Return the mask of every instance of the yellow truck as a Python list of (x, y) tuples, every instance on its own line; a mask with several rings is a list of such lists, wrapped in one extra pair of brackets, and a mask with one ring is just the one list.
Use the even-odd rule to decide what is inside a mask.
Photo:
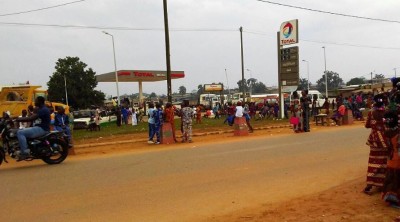
[(60, 106), (64, 107), (67, 114), (69, 113), (69, 107), (66, 105), (61, 103), (51, 102), (47, 101), (47, 91), (39, 88), (42, 86), (28, 85), (18, 85), (14, 86), (5, 86), (1, 87), (0, 92), (0, 116), (4, 112), (9, 111), (12, 117), (17, 117), (21, 115), (23, 109), (27, 110), (29, 105), (34, 105), (35, 98), (39, 96), (43, 96), (46, 100), (46, 106), (51, 107), (55, 110)]

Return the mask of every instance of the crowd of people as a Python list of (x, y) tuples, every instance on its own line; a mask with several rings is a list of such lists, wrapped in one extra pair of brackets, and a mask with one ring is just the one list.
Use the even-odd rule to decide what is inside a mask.
[[(138, 123), (143, 121), (143, 119), (144, 113), (143, 108), (136, 109), (131, 107), (129, 107), (126, 105), (121, 105), (123, 106), (117, 108), (115, 112), (116, 118), (117, 116), (117, 120), (116, 122), (117, 126), (126, 125), (130, 125), (134, 126), (138, 125)], [(99, 117), (95, 119), (102, 118), (100, 117)]]
[[(179, 116), (181, 120), (181, 124), (180, 128), (182, 133), (182, 142), (187, 142), (192, 143), (192, 123), (194, 115), (195, 110), (190, 107), (188, 100), (184, 100), (182, 104), (180, 109), (178, 109), (170, 103), (167, 103), (164, 110), (160, 103), (155, 104), (153, 103), (149, 103), (149, 108), (147, 113), (148, 117), (148, 127), (149, 131), (148, 144), (160, 144), (161, 142), (162, 132), (163, 126), (166, 122), (170, 126), (170, 130), (172, 130), (172, 136), (174, 141), (177, 142), (175, 130), (175, 115)], [(156, 136), (155, 141), (153, 140)]]

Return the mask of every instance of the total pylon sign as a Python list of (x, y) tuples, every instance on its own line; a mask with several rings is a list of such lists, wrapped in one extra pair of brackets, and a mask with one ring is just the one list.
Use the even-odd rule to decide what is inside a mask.
[(298, 19), (293, 20), (287, 21), (282, 23), (280, 29), (280, 44), (281, 46), (286, 45), (294, 44), (298, 43)]

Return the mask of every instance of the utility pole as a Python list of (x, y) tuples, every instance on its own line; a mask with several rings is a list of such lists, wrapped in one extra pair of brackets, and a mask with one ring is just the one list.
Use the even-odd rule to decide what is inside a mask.
[(163, 0), (164, 13), (164, 17), (165, 35), (166, 53), (167, 72), (167, 90), (168, 102), (172, 102), (172, 98), (171, 79), (171, 74), (170, 55), (170, 51), (169, 34), (168, 17), (167, 0)]
[(242, 32), (243, 34), (243, 29), (241, 26), (239, 30), (240, 30), (241, 46), (241, 57), (242, 73), (242, 88), (243, 100), (244, 103), (245, 99), (245, 91), (244, 74), (244, 65), (243, 48), (243, 37)]

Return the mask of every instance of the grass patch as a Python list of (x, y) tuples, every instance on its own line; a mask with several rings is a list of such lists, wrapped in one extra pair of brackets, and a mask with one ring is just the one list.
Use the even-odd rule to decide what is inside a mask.
[[(91, 138), (107, 137), (115, 135), (133, 134), (146, 133), (148, 132), (148, 122), (139, 122), (137, 126), (127, 125), (123, 125), (118, 127), (115, 122), (105, 123), (101, 125), (101, 131), (74, 130), (73, 135), (74, 140), (90, 139)], [(226, 117), (222, 117), (219, 119), (214, 119), (202, 118), (202, 123), (197, 125), (196, 120), (193, 120), (193, 133), (206, 132), (220, 130), (233, 129), (233, 128), (223, 123)], [(287, 124), (289, 123), (287, 119), (279, 120), (274, 120), (270, 119), (266, 120), (258, 120), (256, 121), (252, 119), (251, 123), (253, 127), (261, 127), (266, 126)], [(181, 130), (180, 129), (181, 119), (175, 119), (175, 126), (177, 131)]]

